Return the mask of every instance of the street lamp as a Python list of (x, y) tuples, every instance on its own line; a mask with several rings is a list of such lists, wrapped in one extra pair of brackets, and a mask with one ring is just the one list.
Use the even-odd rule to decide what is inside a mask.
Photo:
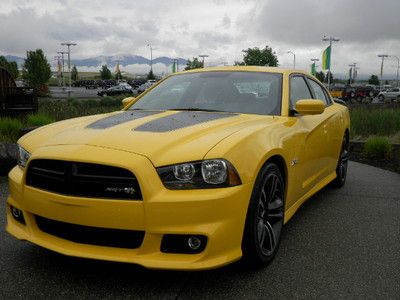
[(295, 69), (296, 61), (296, 57), (295, 53), (289, 50), (289, 51), (286, 52), (289, 53), (293, 55), (293, 69)]
[(56, 53), (61, 54), (62, 62), (62, 81), (63, 89), (65, 89), (65, 84), (64, 69), (64, 54), (68, 54), (68, 52), (63, 51), (59, 51)]
[(204, 61), (206, 57), (209, 57), (209, 55), (205, 54), (201, 54), (198, 56), (202, 58), (203, 68), (205, 67)]
[(383, 84), (383, 69), (385, 56), (386, 58), (390, 55), (384, 54), (378, 54), (377, 56), (381, 58), (382, 58), (381, 66), (380, 77), (381, 75), (381, 79), (380, 86), (381, 84), (380, 89), (381, 90), (382, 90)]
[(347, 65), (349, 66), (351, 71), (349, 73), (349, 84), (351, 84), (353, 80), (353, 84), (355, 79), (355, 75), (356, 65), (358, 63), (354, 63), (352, 64)]
[(322, 39), (322, 41), (329, 41), (330, 51), (330, 58), (329, 56), (330, 61), (328, 69), (328, 91), (330, 90), (330, 86), (331, 70), (331, 66), (332, 58), (331, 60), (332, 54), (332, 42), (336, 42), (340, 41), (340, 39), (333, 37), (328, 37), (324, 36)]
[(152, 44), (148, 44), (146, 45), (150, 48), (151, 60), (151, 72), (153, 72), (152, 65), (152, 53), (153, 49), (151, 45)]
[(70, 46), (74, 46), (78, 45), (75, 43), (69, 42), (65, 42), (60, 44), (63, 46), (67, 46), (68, 48), (68, 63), (69, 79), (69, 90), (68, 92), (70, 96), (71, 90), (71, 73), (70, 56)]
[(396, 58), (398, 63), (397, 70), (397, 78), (396, 76), (397, 80), (397, 87), (399, 87), (399, 75), (400, 61), (399, 57), (398, 57), (394, 55), (390, 55), (390, 57)]

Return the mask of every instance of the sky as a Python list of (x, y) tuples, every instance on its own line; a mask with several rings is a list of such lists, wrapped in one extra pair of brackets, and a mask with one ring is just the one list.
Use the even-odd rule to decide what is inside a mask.
[[(332, 74), (347, 74), (350, 64), (357, 62), (359, 75), (379, 74), (381, 61), (376, 54), (388, 54), (400, 57), (400, 0), (248, 0), (244, 1), (240, 0), (153, 0), (139, 1), (135, 0), (91, 1), (69, 0), (0, 0), (0, 54), (24, 56), (27, 50), (42, 48), (49, 59), (62, 49), (61, 42), (72, 41), (79, 44), (72, 49), (72, 56), (76, 58), (85, 58), (104, 55), (124, 55), (129, 54), (140, 55), (150, 58), (149, 43), (153, 48), (153, 57), (163, 56), (189, 58), (196, 57), (200, 54), (207, 54), (206, 65), (232, 64), (243, 57), (242, 49), (270, 46), (276, 53), (281, 67), (293, 67), (293, 55), (287, 52), (292, 51), (296, 56), (296, 68), (309, 70), (311, 57), (321, 59), (323, 50), (329, 45), (321, 40), (324, 35), (336, 37), (341, 40), (332, 47)], [(384, 74), (395, 76), (397, 68), (397, 59), (390, 57), (385, 60)]]

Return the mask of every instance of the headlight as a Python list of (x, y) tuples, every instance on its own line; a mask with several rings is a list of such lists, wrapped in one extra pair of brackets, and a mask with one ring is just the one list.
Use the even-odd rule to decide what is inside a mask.
[(240, 185), (241, 183), (240, 177), (234, 167), (228, 161), (221, 159), (213, 159), (211, 160), (207, 160), (185, 163), (163, 167), (157, 168), (157, 171), (164, 185), (169, 189), (191, 189), (214, 188), (226, 187)]
[(30, 157), (30, 153), (28, 152), (23, 148), (19, 145), (18, 146), (18, 164), (21, 168), (25, 168), (26, 164)]

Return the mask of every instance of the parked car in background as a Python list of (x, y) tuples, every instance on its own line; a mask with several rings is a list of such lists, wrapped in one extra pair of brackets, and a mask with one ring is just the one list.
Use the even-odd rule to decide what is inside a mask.
[(150, 80), (145, 83), (139, 86), (136, 91), (137, 91), (138, 95), (139, 94), (143, 92), (155, 84), (157, 82), (154, 80)]
[(124, 85), (117, 85), (119, 86), (114, 86), (109, 88), (105, 90), (100, 91), (96, 94), (99, 96), (108, 96), (124, 94), (133, 94), (134, 92), (132, 88), (132, 87)]
[(400, 89), (398, 86), (397, 88), (393, 88), (386, 90), (382, 91), (378, 94), (378, 98), (381, 102), (387, 99), (390, 100), (395, 100), (400, 101)]

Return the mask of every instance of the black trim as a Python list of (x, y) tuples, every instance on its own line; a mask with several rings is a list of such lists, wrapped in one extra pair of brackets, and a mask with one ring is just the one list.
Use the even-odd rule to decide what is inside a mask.
[(110, 116), (108, 116), (102, 119), (96, 121), (88, 125), (87, 124), (87, 128), (96, 129), (105, 129), (118, 125), (131, 121), (132, 121), (149, 116), (156, 114), (161, 113), (160, 111), (126, 111)]
[(199, 112), (195, 112), (183, 111), (175, 114), (170, 115), (156, 119), (141, 125), (134, 129), (134, 131), (155, 132), (167, 132), (176, 130), (195, 125), (215, 120), (237, 116), (237, 114), (233, 113), (221, 113)]

